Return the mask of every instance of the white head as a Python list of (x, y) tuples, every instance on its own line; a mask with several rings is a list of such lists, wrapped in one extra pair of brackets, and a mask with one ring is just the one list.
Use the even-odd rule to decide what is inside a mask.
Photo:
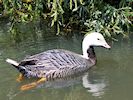
[(90, 46), (100, 46), (105, 48), (109, 48), (107, 49), (111, 48), (107, 43), (104, 38), (103, 35), (97, 32), (93, 32), (89, 34), (87, 34), (83, 40), (82, 44), (83, 56), (86, 58), (88, 58), (87, 50), (88, 50)]

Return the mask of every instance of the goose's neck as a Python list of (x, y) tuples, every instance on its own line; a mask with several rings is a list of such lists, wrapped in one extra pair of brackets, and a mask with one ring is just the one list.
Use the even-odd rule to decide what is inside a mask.
[[(83, 42), (82, 42), (82, 51), (83, 51), (83, 57), (91, 61), (95, 64), (96, 63), (96, 56), (94, 51), (94, 49), (93, 47), (92, 44), (91, 44), (92, 40), (91, 41), (92, 37), (90, 37), (89, 35), (87, 36), (83, 39)], [(89, 36), (89, 37), (88, 36)]]
[(88, 58), (89, 58), (94, 61), (96, 61), (96, 57), (95, 52), (93, 46), (90, 46), (87, 50)]
[(83, 48), (83, 57), (90, 60), (94, 63), (96, 63), (96, 57), (95, 52), (93, 46), (89, 46), (88, 48)]

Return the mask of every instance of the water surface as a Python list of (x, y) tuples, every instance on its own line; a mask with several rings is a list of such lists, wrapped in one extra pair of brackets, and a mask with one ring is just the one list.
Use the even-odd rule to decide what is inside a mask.
[[(12, 40), (2, 41), (4, 37), (0, 37), (1, 42), (0, 43), (0, 91), (0, 100), (132, 100), (133, 98), (133, 77), (132, 79), (133, 73), (133, 47), (132, 42), (133, 44), (133, 39), (126, 40), (126, 41), (121, 39), (118, 42), (112, 43), (112, 48), (111, 50), (107, 50), (103, 48), (95, 48), (96, 53), (98, 61), (97, 65), (87, 72), (75, 77), (62, 80), (58, 80), (50, 82), (47, 82), (39, 86), (38, 87), (28, 91), (21, 91), (19, 90), (21, 85), (35, 81), (34, 79), (25, 79), (23, 82), (19, 83), (15, 80), (19, 74), (17, 70), (10, 65), (5, 62), (5, 59), (8, 57), (14, 59), (18, 61), (23, 59), (26, 56), (31, 55), (42, 52), (43, 51), (51, 49), (56, 49), (60, 48), (70, 50), (77, 53), (82, 53), (81, 46), (82, 36), (73, 35), (72, 38), (59, 37), (53, 36), (48, 36), (35, 40), (30, 39), (30, 38), (26, 40), (19, 43), (15, 43), (9, 42)], [(1, 28), (0, 34), (6, 34), (4, 29)]]

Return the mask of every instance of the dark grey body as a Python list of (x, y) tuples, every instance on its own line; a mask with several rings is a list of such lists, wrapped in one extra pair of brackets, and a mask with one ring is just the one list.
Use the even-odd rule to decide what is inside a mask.
[[(49, 81), (49, 79), (60, 78), (69, 76), (83, 72), (87, 70), (92, 66), (96, 64), (95, 63), (92, 58), (92, 60), (91, 60), (83, 58), (82, 55), (80, 55), (70, 51), (59, 49), (55, 49), (53, 50), (49, 50), (26, 58), (22, 61), (20, 63), (18, 67), (17, 67), (19, 71), (27, 77), (35, 77), (39, 78), (46, 77)], [(93, 52), (91, 50), (87, 50), (89, 51), (88, 54)], [(92, 53), (91, 55), (93, 55)], [(95, 58), (95, 55), (94, 56)]]

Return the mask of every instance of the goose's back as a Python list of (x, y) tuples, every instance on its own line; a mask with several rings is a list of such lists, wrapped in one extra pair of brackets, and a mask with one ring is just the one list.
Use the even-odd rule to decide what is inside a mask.
[(74, 74), (81, 72), (88, 69), (89, 67), (93, 65), (89, 60), (85, 59), (80, 55), (73, 52), (67, 51), (68, 50), (57, 49), (53, 49), (55, 50), (50, 50), (43, 52), (39, 54), (34, 55), (26, 58), (21, 62), (20, 63), (19, 65), (25, 68), (26, 72), (26, 76), (31, 77), (31, 76), (34, 77), (43, 77), (52, 78), (63, 77)]

